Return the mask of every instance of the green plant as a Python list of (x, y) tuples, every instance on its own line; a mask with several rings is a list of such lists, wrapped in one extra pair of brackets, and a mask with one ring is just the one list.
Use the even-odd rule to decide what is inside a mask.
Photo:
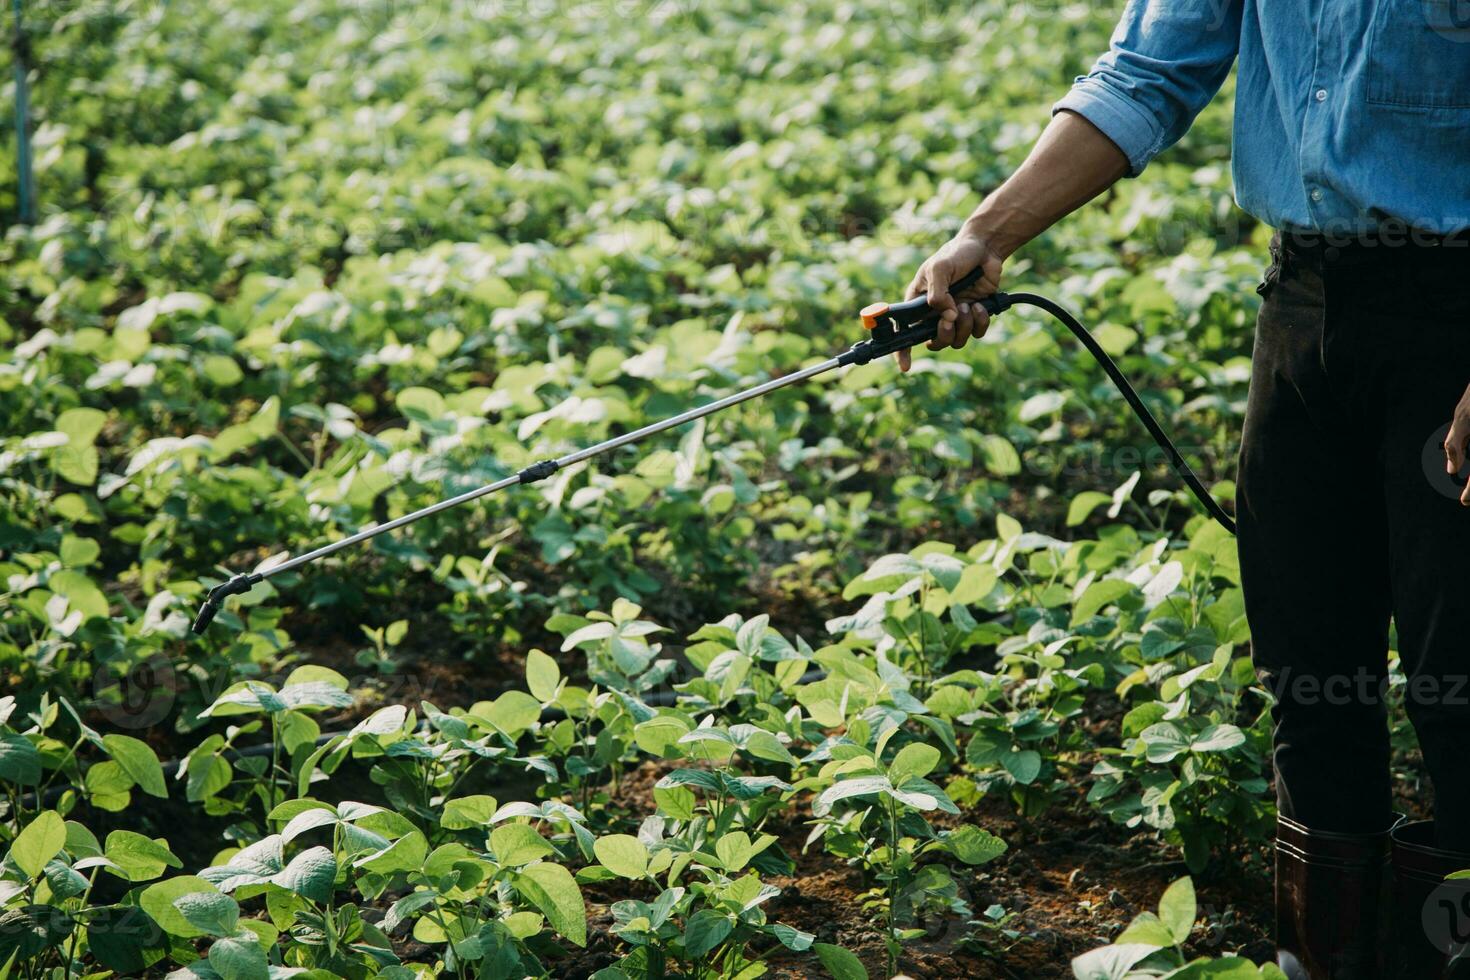
[[(945, 915), (990, 872), (960, 870), (950, 847), (995, 848), (983, 815), (999, 799), (1018, 814), (1017, 849), (1097, 813), (1196, 867), (1267, 833), (1265, 692), (1253, 681), (1233, 545), (1188, 509), (1167, 464), (1141, 449), (1135, 421), (1069, 340), (1018, 309), (962, 353), (922, 354), (908, 376), (877, 362), (737, 405), (711, 419), (337, 554), (231, 600), (206, 637), (187, 632), (203, 586), (260, 561), (305, 550), (830, 355), (863, 302), (901, 293), (905, 274), (1021, 156), (1065, 78), (1105, 46), (1113, 10), (943, 7), (912, 24), (928, 54), (896, 72), (880, 39), (896, 36), (887, 0), (666, 6), (636, 17), (526, 18), (512, 6), (344, 4), (333, 0), (174, 1), (167, 4), (27, 4), (43, 220), (0, 237), (0, 847), (63, 819), (67, 842), (36, 874), (0, 864), (0, 919), (20, 926), (10, 975), (62, 979), (105, 975), (542, 976), (566, 967), (580, 901), (617, 910), (587, 937), (601, 980), (655, 970), (737, 975), (766, 968), (863, 978), (889, 955), (841, 920), (803, 951), (805, 876), (846, 859), (889, 939)], [(1228, 98), (1203, 112), (1188, 140), (1018, 256), (1014, 280), (1041, 283), (1085, 317), (1209, 480), (1228, 474), (1245, 401), (1254, 282), (1268, 230), (1230, 217)], [(833, 801), (806, 860), (793, 861), (811, 805), (826, 792), (870, 777), (935, 804), (918, 810), (881, 791)], [(654, 872), (606, 878), (599, 843), (638, 840)], [(993, 956), (1035, 920), (968, 914)], [(989, 15), (1013, 27), (1003, 48), (976, 41), (966, 21)], [(0, 135), (0, 214), (13, 204), (13, 142)], [(376, 676), (349, 690), (343, 662)]]
[(5, 792), (4, 821), (0, 821), (0, 841), (14, 840), (21, 831), (21, 824), (45, 811), (54, 797), (56, 810), (65, 817), (82, 801), (101, 810), (120, 811), (130, 806), (134, 789), (161, 799), (168, 795), (163, 769), (154, 750), (138, 738), (118, 733), (101, 734), (83, 722), (78, 712), (68, 700), (42, 696), (35, 711), (19, 717), (14, 696), (0, 697), (0, 784)]
[[(624, 900), (613, 905), (613, 933), (633, 947), (616, 966), (630, 980), (667, 976), (671, 967), (692, 980), (726, 980), (763, 975), (766, 967), (750, 955), (750, 945), (760, 938), (772, 939), (796, 953), (810, 949), (815, 937), (788, 926), (769, 922), (762, 907), (781, 892), (763, 882), (749, 864), (776, 841), (770, 834), (753, 838), (742, 830), (704, 837), (697, 850), (687, 850), (688, 839), (656, 840), (651, 849), (635, 836), (611, 835), (597, 839), (596, 851), (600, 864), (585, 870), (580, 877), (594, 881), (612, 878), (664, 880), (654, 901)], [(687, 887), (677, 882), (690, 877)]]
[[(308, 666), (293, 670), (279, 690), (265, 681), (242, 681), (230, 687), (199, 715), (202, 719), (264, 714), (267, 722), (252, 721), (232, 730), (223, 738), (216, 736), (206, 739), (191, 754), (180, 774), (189, 780), (189, 797), (194, 800), (216, 800), (216, 813), (225, 810), (244, 816), (248, 799), (258, 802), (262, 818), (292, 796), (304, 762), (312, 756), (321, 730), (310, 714), (324, 709), (349, 707), (353, 702), (346, 678), (327, 668)], [(271, 754), (237, 759), (232, 766), (225, 754), (235, 738), (267, 729)]]
[(652, 622), (638, 619), (642, 607), (620, 598), (613, 605), (610, 613), (591, 612), (586, 618), (566, 615), (554, 617), (547, 625), (565, 635), (562, 650), (583, 649), (588, 655), (587, 668), (589, 679), (617, 691), (635, 695), (650, 690), (669, 678), (675, 665), (672, 659), (658, 657), (661, 647), (643, 638), (665, 629)]
[(398, 670), (402, 664), (396, 649), (402, 644), (408, 633), (409, 625), (408, 620), (397, 620), (382, 628), (374, 628), (364, 625), (361, 630), (373, 646), (358, 651), (354, 656), (355, 662), (361, 666), (373, 668), (383, 673), (391, 673)]
[[(935, 830), (921, 814), (935, 810), (957, 816), (960, 811), (944, 790), (926, 778), (942, 760), (941, 752), (925, 743), (910, 742), (899, 749), (885, 767), (880, 761), (890, 737), (900, 730), (892, 727), (879, 737), (873, 750), (848, 753), (847, 761), (828, 763), (819, 779), (832, 782), (815, 798), (811, 809), (816, 822), (811, 840), (821, 838), (828, 849), (840, 856), (863, 862), (879, 884), (866, 903), (884, 916), (888, 976), (896, 973), (903, 940), (924, 933), (917, 925), (925, 915), (969, 915), (946, 866), (936, 863), (920, 864), (921, 857), (942, 852), (968, 865), (982, 865), (1004, 853), (1006, 846), (1002, 840), (973, 825), (963, 824), (951, 830)], [(865, 806), (834, 815), (834, 808), (840, 801), (873, 800)]]
[(1073, 975), (1079, 980), (1144, 980), (1148, 978), (1167, 978), (1171, 980), (1204, 980), (1208, 978), (1239, 978), (1243, 980), (1281, 980), (1286, 976), (1274, 963), (1258, 967), (1250, 961), (1237, 956), (1188, 958), (1183, 948), (1194, 931), (1197, 912), (1196, 896), (1192, 880), (1187, 877), (1176, 881), (1161, 895), (1157, 912), (1142, 912), (1108, 945), (1085, 953), (1072, 961)]

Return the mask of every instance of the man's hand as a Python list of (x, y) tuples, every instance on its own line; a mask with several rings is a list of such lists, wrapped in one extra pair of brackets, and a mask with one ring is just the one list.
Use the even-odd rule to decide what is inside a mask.
[[(961, 231), (923, 263), (907, 289), (906, 300), (926, 293), (929, 304), (941, 311), (939, 330), (929, 349), (964, 346), (970, 338), (983, 336), (989, 325), (989, 314), (976, 301), (998, 290), (1004, 260), (1051, 225), (1123, 178), (1129, 171), (1129, 161), (1116, 144), (1082, 116), (1065, 109), (1055, 115), (1022, 166), (998, 188), (986, 196), (964, 224)], [(983, 277), (957, 297), (949, 295), (949, 285), (977, 268), (983, 269)], [(896, 353), (900, 368), (907, 372), (911, 363), (909, 350)]]
[[(1467, 445), (1470, 441), (1470, 385), (1457, 405), (1444, 446), (1446, 454), (1446, 472), (1452, 476), (1460, 472), (1467, 458)], [(1460, 501), (1464, 506), (1470, 506), (1470, 480), (1461, 494)]]
[[(942, 246), (921, 266), (906, 290), (906, 300), (926, 293), (928, 304), (941, 311), (937, 335), (927, 346), (933, 351), (947, 347), (963, 348), (971, 337), (983, 337), (989, 326), (989, 313), (975, 301), (992, 294), (999, 288), (1003, 259), (981, 234), (966, 228)], [(983, 270), (982, 278), (956, 296), (950, 294), (950, 285), (978, 267)], [(908, 371), (911, 365), (911, 352), (906, 349), (894, 354), (902, 371)]]

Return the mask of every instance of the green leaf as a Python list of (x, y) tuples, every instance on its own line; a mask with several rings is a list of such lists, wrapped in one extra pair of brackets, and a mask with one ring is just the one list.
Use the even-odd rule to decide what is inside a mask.
[(1109, 578), (1094, 582), (1086, 589), (1074, 605), (1071, 620), (1073, 626), (1083, 623), (1101, 610), (1134, 590), (1134, 586), (1123, 579)]
[(1124, 980), (1136, 964), (1156, 952), (1159, 947), (1149, 944), (1131, 943), (1102, 947), (1076, 957), (1072, 962), (1074, 977), (1078, 980)]
[(440, 823), (442, 828), (448, 830), (465, 830), (487, 827), (498, 805), (494, 797), (481, 794), (477, 794), (450, 800), (444, 805)]
[(1040, 754), (1034, 750), (1011, 751), (1002, 756), (1001, 761), (1005, 768), (1020, 785), (1029, 785), (1036, 779), (1040, 772), (1042, 761)]
[(50, 860), (43, 870), (43, 875), (51, 890), (53, 900), (62, 901), (79, 896), (88, 889), (87, 879), (63, 859)]
[(395, 397), (396, 406), (407, 418), (420, 423), (429, 423), (439, 420), (445, 415), (447, 407), (444, 397), (436, 391), (423, 387), (406, 387), (397, 393)]
[(1167, 980), (1287, 980), (1286, 974), (1274, 964), (1268, 962), (1259, 967), (1251, 961), (1238, 956), (1226, 956), (1215, 960), (1198, 960), (1169, 975)]
[(307, 683), (288, 684), (278, 693), (278, 697), (285, 707), (294, 709), (311, 708), (350, 707), (355, 702), (352, 695), (325, 681), (312, 681)]
[(39, 783), (42, 771), (39, 751), (26, 736), (14, 733), (0, 733), (0, 781), (23, 785), (34, 785)]
[(985, 466), (995, 476), (1015, 476), (1021, 472), (1021, 457), (1012, 443), (1002, 436), (992, 433), (988, 433), (980, 437), (980, 446)]
[(104, 966), (124, 976), (140, 976), (148, 967), (162, 958), (168, 946), (168, 941), (164, 932), (142, 908), (134, 906), (115, 906), (108, 908), (95, 908), (90, 910), (86, 928), (88, 947), (93, 957)]
[(727, 874), (733, 875), (745, 867), (755, 852), (750, 836), (743, 831), (735, 831), (720, 836), (715, 846), (715, 853)]
[(1074, 527), (1083, 523), (1097, 507), (1111, 502), (1111, 496), (1097, 491), (1088, 490), (1080, 493), (1073, 497), (1069, 506), (1066, 521), (1067, 527)]
[(106, 806), (98, 800), (102, 798), (120, 798), (124, 805), (131, 800), (130, 793), (136, 782), (116, 761), (104, 760), (93, 764), (87, 770), (83, 779), (83, 784), (88, 794), (92, 796), (95, 805)]
[(598, 838), (594, 844), (594, 853), (601, 864), (620, 877), (632, 879), (642, 878), (646, 874), (650, 857), (648, 850), (637, 838), (629, 835), (616, 834)]
[(532, 696), (541, 702), (550, 702), (555, 698), (561, 677), (560, 669), (555, 660), (541, 650), (533, 649), (528, 653), (526, 663), (526, 673), (528, 688)]
[(65, 410), (57, 417), (56, 431), (65, 433), (68, 437), (70, 446), (75, 447), (92, 444), (106, 423), (106, 413), (93, 408), (79, 407)]
[(200, 713), (200, 717), (221, 717), (258, 711), (264, 711), (272, 713), (284, 710), (287, 706), (279, 697), (271, 685), (256, 681), (245, 681), (221, 694), (210, 706)]
[[(335, 810), (323, 806), (316, 806), (296, 812), (281, 830), (282, 843), (288, 843), (305, 833), (311, 830), (323, 827), (336, 827), (341, 821)], [(275, 813), (283, 808), (278, 807), (271, 815), (272, 819), (279, 819)]]
[(139, 896), (139, 904), (160, 928), (169, 934), (184, 939), (195, 938), (205, 935), (205, 931), (190, 923), (173, 904), (176, 899), (192, 893), (217, 891), (214, 885), (202, 878), (190, 875), (184, 875), (157, 882), (144, 889)]
[(910, 776), (900, 785), (885, 791), (895, 799), (909, 807), (923, 811), (938, 809), (951, 814), (958, 814), (959, 810), (941, 787), (923, 778)]
[(725, 914), (709, 908), (703, 908), (688, 918), (683, 938), (684, 949), (687, 957), (698, 959), (707, 955), (729, 936), (733, 928), (730, 918)]
[(757, 730), (751, 734), (743, 747), (745, 751), (755, 758), (792, 765), (797, 765), (797, 760), (774, 733), (763, 730)]
[(100, 455), (94, 445), (75, 446), (69, 445), (56, 448), (49, 460), (51, 469), (68, 482), (77, 486), (88, 487), (95, 485), (100, 469)]
[(899, 785), (910, 776), (925, 777), (937, 766), (941, 758), (939, 750), (930, 745), (919, 742), (914, 742), (905, 746), (898, 752), (888, 768), (888, 778), (895, 785)]
[(1170, 722), (1160, 722), (1145, 729), (1139, 736), (1145, 748), (1146, 759), (1150, 762), (1156, 764), (1168, 763), (1189, 749), (1189, 741), (1179, 727)]
[(79, 611), (87, 618), (107, 618), (109, 611), (109, 605), (106, 598), (90, 577), (81, 571), (73, 569), (65, 569), (51, 574), (47, 581), (48, 587), (55, 593), (66, 597), (71, 609)]
[(10, 858), (30, 879), (39, 876), (49, 861), (61, 852), (66, 842), (66, 831), (64, 819), (56, 811), (46, 810), (38, 814), (13, 840), (9, 853)]
[(253, 933), (243, 932), (238, 936), (217, 940), (210, 948), (208, 954), (209, 965), (225, 980), (270, 980), (269, 961), (265, 950)]
[(544, 914), (557, 932), (578, 946), (586, 946), (586, 909), (580, 890), (571, 874), (560, 865), (543, 862), (524, 867), (514, 878), (514, 887)]
[(909, 578), (923, 573), (923, 566), (919, 560), (907, 554), (895, 553), (882, 556), (870, 565), (861, 578), (867, 580), (875, 580), (893, 577)]
[(492, 703), (476, 705), (475, 713), (506, 734), (513, 737), (533, 725), (540, 717), (542, 709), (540, 702), (523, 691), (507, 691)]
[(109, 834), (106, 841), (105, 854), (131, 881), (137, 882), (150, 880), (161, 875), (166, 867), (181, 868), (182, 864), (163, 842), (157, 841), (131, 831), (119, 830)]
[(1231, 724), (1209, 725), (1189, 744), (1192, 752), (1216, 752), (1227, 751), (1245, 743), (1245, 734), (1236, 726)]
[(1125, 714), (1121, 726), (1122, 735), (1126, 738), (1137, 738), (1145, 728), (1158, 723), (1168, 714), (1168, 708), (1163, 702), (1151, 701), (1136, 706)]
[(60, 556), (64, 565), (71, 567), (82, 567), (92, 564), (100, 555), (100, 545), (94, 539), (79, 537), (68, 534), (63, 538), (60, 550)]
[[(69, 936), (75, 925), (74, 920), (63, 910), (48, 905), (25, 905), (0, 913), (0, 976), (6, 975), (12, 957), (22, 962), (33, 960), (48, 949), (58, 945)], [(40, 964), (27, 963), (28, 967)]]
[(420, 831), (415, 830), (394, 842), (381, 850), (356, 861), (353, 867), (382, 875), (418, 870), (428, 852), (427, 840)]
[(1159, 917), (1174, 938), (1174, 945), (1182, 945), (1192, 932), (1197, 913), (1197, 904), (1195, 890), (1191, 878), (1184, 877), (1171, 884), (1165, 892), (1159, 903)]
[(837, 980), (868, 980), (868, 973), (859, 960), (853, 953), (843, 947), (824, 943), (814, 943), (812, 948), (825, 969)]
[(957, 584), (950, 592), (951, 601), (957, 604), (969, 605), (980, 601), (991, 593), (999, 581), (999, 575), (993, 567), (987, 564), (976, 563), (966, 566)]
[(201, 366), (201, 374), (214, 385), (218, 387), (227, 387), (238, 383), (243, 377), (243, 372), (234, 359), (227, 355), (219, 354), (212, 354), (205, 357)]
[(321, 903), (328, 903), (333, 892), (338, 866), (332, 851), (325, 847), (317, 846), (300, 852), (278, 873), (271, 878), (272, 883), (310, 900)]
[(232, 898), (212, 890), (187, 893), (176, 898), (172, 903), (185, 920), (195, 927), (212, 936), (229, 936), (235, 933), (239, 919), (239, 906)]
[(655, 803), (660, 813), (677, 820), (693, 820), (696, 810), (697, 798), (693, 792), (681, 786), (673, 787), (655, 787), (653, 794)]
[(947, 591), (958, 587), (966, 565), (951, 554), (936, 551), (923, 554), (919, 561), (924, 569), (941, 587)]
[(167, 789), (161, 764), (153, 750), (141, 740), (120, 734), (110, 734), (103, 737), (103, 746), (112, 757), (145, 792), (154, 797), (167, 798)]
[(507, 823), (496, 827), (489, 835), (490, 847), (498, 863), (507, 867), (518, 867), (554, 854), (555, 850), (535, 828), (526, 823)]
[(812, 934), (801, 931), (790, 926), (778, 923), (767, 925), (765, 930), (771, 935), (775, 937), (787, 948), (797, 952), (803, 952), (811, 948), (815, 938)]
[(1004, 853), (1007, 849), (1006, 841), (995, 835), (971, 824), (963, 824), (947, 834), (944, 839), (947, 847), (957, 858), (969, 865), (979, 865), (987, 863)]
[(862, 776), (838, 782), (824, 790), (813, 803), (813, 815), (820, 817), (830, 812), (833, 805), (840, 800), (856, 796), (876, 794), (890, 790), (893, 786), (887, 776)]
[(682, 738), (692, 730), (689, 722), (678, 716), (665, 714), (657, 716), (637, 724), (634, 729), (634, 740), (638, 747), (650, 755), (663, 758), (674, 758), (679, 756), (677, 746)]
[(1171, 931), (1154, 913), (1144, 912), (1136, 916), (1123, 931), (1114, 939), (1114, 943), (1119, 945), (1138, 944), (1147, 944), (1162, 948), (1174, 946), (1176, 942)]

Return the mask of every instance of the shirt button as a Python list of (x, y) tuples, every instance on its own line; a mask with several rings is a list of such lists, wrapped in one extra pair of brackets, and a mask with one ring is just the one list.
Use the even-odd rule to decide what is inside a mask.
[(1311, 200), (1315, 202), (1320, 202), (1323, 198), (1323, 192), (1321, 188), (1312, 188), (1310, 195)]
[(1322, 102), (1326, 100), (1328, 94), (1326, 89), (1318, 89), (1315, 93), (1315, 98), (1318, 103)]

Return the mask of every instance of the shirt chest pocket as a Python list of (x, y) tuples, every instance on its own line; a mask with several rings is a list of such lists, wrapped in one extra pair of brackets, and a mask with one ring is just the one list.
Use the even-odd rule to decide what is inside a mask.
[(1371, 31), (1368, 65), (1367, 96), (1369, 103), (1389, 106), (1427, 108), (1470, 108), (1470, 0), (1387, 0), (1378, 3)]

